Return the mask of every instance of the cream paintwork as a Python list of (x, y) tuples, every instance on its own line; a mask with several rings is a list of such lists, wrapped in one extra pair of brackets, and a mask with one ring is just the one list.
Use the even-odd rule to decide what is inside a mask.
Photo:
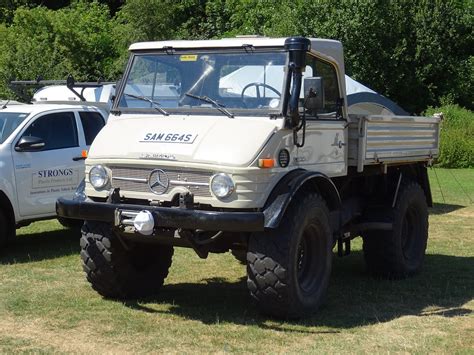
[[(86, 161), (86, 192), (88, 196), (106, 198), (109, 192), (110, 184), (100, 191), (96, 191), (88, 182), (88, 172), (93, 165), (160, 168), (164, 170), (173, 168), (202, 170), (211, 174), (224, 172), (232, 176), (236, 185), (236, 191), (226, 199), (221, 200), (214, 197), (205, 197), (195, 196), (195, 202), (219, 208), (247, 209), (263, 207), (271, 191), (284, 175), (295, 169), (303, 169), (320, 172), (330, 177), (347, 175), (349, 146), (348, 137), (348, 121), (341, 119), (307, 121), (305, 147), (298, 148), (294, 145), (292, 131), (284, 127), (283, 118), (237, 116), (233, 119), (220, 114), (205, 116), (174, 114), (167, 116), (151, 112), (148, 114), (123, 115), (112, 119), (97, 137)], [(223, 48), (240, 47), (246, 43), (258, 47), (283, 47), (286, 38), (246, 38), (203, 41), (175, 41), (135, 43), (130, 47), (131, 51), (154, 51), (169, 47), (181, 49), (197, 50), (201, 48)], [(340, 97), (344, 98), (342, 113), (343, 117), (347, 117), (345, 74), (342, 45), (339, 41), (320, 39), (310, 39), (312, 54), (333, 64), (337, 72)], [(152, 132), (198, 134), (193, 144), (168, 143), (140, 143), (145, 134)], [(162, 195), (141, 192), (121, 191), (124, 197), (154, 201), (171, 201), (176, 194), (187, 191), (185, 187), (179, 186), (171, 189)], [(290, 164), (287, 168), (276, 167), (269, 169), (258, 168), (258, 158), (272, 158), (277, 160), (279, 151), (284, 148), (290, 152)], [(156, 157), (162, 155), (175, 159), (140, 159), (144, 155)], [(355, 145), (351, 139), (351, 146)]]
[[(335, 176), (346, 175), (347, 171), (347, 151), (346, 147), (347, 135), (346, 123), (344, 120), (320, 121), (314, 121), (308, 120), (306, 130), (306, 141), (304, 146), (298, 149), (297, 158), (298, 166), (305, 169), (309, 170), (322, 172), (329, 176)], [(301, 132), (299, 136), (300, 141), (302, 138)]]
[[(346, 174), (345, 149), (338, 149), (334, 154), (334, 139), (344, 134), (344, 122), (318, 122), (318, 126), (309, 131), (309, 138), (317, 149), (311, 148), (310, 160), (300, 161), (296, 158), (309, 151), (305, 148), (300, 153), (293, 143), (292, 131), (283, 128), (283, 121), (263, 117), (230, 119), (224, 116), (160, 116), (151, 115), (138, 118), (125, 117), (112, 119), (96, 138), (86, 162), (86, 195), (103, 198), (107, 196), (110, 185), (98, 192), (88, 183), (88, 173), (91, 166), (98, 164), (106, 166), (148, 167), (159, 168), (164, 170), (177, 167), (181, 169), (195, 169), (215, 173), (224, 172), (230, 174), (236, 183), (236, 192), (226, 199), (220, 200), (214, 197), (195, 197), (196, 202), (223, 208), (262, 208), (270, 192), (283, 175), (296, 168), (314, 169), (329, 176), (338, 176)], [(171, 130), (179, 131), (186, 128), (188, 132), (198, 132), (198, 136), (194, 144), (167, 143), (142, 143), (138, 142), (146, 132), (153, 131), (153, 126), (162, 131)], [(178, 193), (188, 191), (183, 187), (176, 187), (159, 196), (152, 193), (121, 191), (123, 197), (160, 201), (170, 201)], [(286, 168), (276, 167), (272, 169), (262, 169), (258, 167), (258, 158), (278, 158), (278, 152), (284, 148), (289, 150), (291, 159), (290, 165)], [(175, 155), (176, 161), (139, 159), (142, 152)], [(127, 144), (117, 145), (108, 143), (116, 136), (127, 136)], [(220, 140), (220, 144), (216, 146), (216, 138)], [(199, 159), (193, 158), (193, 154), (199, 156)], [(321, 134), (325, 137), (322, 141)]]
[[(102, 130), (96, 138), (89, 153), (89, 157), (95, 159), (140, 159), (147, 153), (172, 155), (182, 163), (190, 162), (211, 164), (213, 163), (228, 166), (245, 167), (250, 165), (267, 140), (283, 125), (282, 120), (271, 120), (264, 117), (232, 119), (219, 113), (215, 116), (191, 116), (177, 115), (163, 116), (153, 114), (149, 115), (124, 115), (111, 121), (106, 129)], [(175, 142), (167, 143), (163, 142), (143, 141), (147, 133), (182, 134), (191, 134), (196, 135), (195, 141), (190, 144)], [(110, 144), (117, 141), (117, 136), (123, 144)]]

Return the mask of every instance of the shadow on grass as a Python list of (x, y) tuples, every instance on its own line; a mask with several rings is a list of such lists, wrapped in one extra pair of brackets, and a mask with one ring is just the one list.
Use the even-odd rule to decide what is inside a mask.
[[(155, 297), (125, 302), (126, 307), (149, 313), (162, 313), (151, 307), (153, 303), (169, 304), (169, 308), (165, 313), (171, 313), (187, 319), (198, 320), (206, 324), (227, 323), (255, 325), (260, 327), (281, 331), (316, 333), (337, 333), (339, 329), (347, 329), (382, 322), (386, 322), (404, 316), (430, 316), (455, 317), (467, 315), (473, 312), (462, 305), (474, 298), (474, 258), (442, 255), (426, 255), (424, 270), (418, 275), (410, 279), (394, 281), (376, 280), (365, 273), (362, 252), (355, 252), (348, 257), (335, 260), (331, 281), (326, 302), (312, 317), (298, 321), (280, 321), (266, 317), (260, 314), (248, 295), (244, 278), (237, 282), (231, 282), (221, 279), (207, 279), (200, 283), (186, 283), (165, 285), (159, 295)], [(310, 329), (309, 326), (327, 327), (332, 328), (321, 331)]]
[(80, 231), (72, 229), (58, 229), (60, 230), (44, 231), (18, 236), (11, 240), (6, 247), (0, 249), (0, 264), (25, 263), (35, 261), (47, 260), (79, 253), (79, 247)]
[(454, 204), (438, 203), (434, 203), (433, 207), (429, 209), (429, 214), (434, 215), (439, 215), (449, 213), (466, 207), (466, 206)]

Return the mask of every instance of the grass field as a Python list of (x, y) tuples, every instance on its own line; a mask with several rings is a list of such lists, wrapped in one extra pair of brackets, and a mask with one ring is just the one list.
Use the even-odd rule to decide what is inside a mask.
[(245, 267), (236, 262), (230, 254), (212, 255), (206, 260), (201, 260), (190, 250), (177, 248), (170, 274), (161, 293), (156, 297), (123, 303), (103, 299), (90, 288), (81, 269), (78, 253), (78, 235), (61, 227), (56, 221), (39, 222), (18, 231), (19, 236), (0, 256), (0, 352), (82, 352), (114, 353), (135, 352), (267, 352), (382, 353), (474, 353), (474, 170), (447, 170), (437, 169), (438, 180), (431, 170), (431, 183), (436, 206), (431, 210), (429, 243), (423, 271), (414, 278), (400, 281), (379, 281), (366, 275), (360, 240), (355, 241), (352, 254), (344, 258), (335, 258), (327, 301), (317, 314), (303, 321), (283, 322), (260, 316), (247, 293), (245, 282)]

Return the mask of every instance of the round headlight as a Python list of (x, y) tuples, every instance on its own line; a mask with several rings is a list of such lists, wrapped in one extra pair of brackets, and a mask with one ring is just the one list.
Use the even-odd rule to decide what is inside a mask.
[(230, 196), (235, 189), (235, 185), (232, 179), (229, 175), (222, 173), (214, 175), (211, 179), (211, 190), (214, 195), (219, 198), (224, 198)]
[(89, 180), (93, 187), (97, 189), (101, 189), (101, 188), (105, 187), (108, 182), (109, 178), (106, 170), (103, 166), (99, 165), (95, 165), (97, 166), (93, 166), (89, 172)]

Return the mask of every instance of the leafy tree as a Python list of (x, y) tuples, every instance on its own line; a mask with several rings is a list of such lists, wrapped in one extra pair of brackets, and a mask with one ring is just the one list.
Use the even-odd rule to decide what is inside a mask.
[[(68, 73), (74, 73), (79, 78), (118, 77), (128, 57), (127, 48), (132, 42), (171, 39), (194, 39), (227, 37), (239, 34), (258, 34), (270, 36), (300, 35), (338, 39), (344, 43), (347, 72), (356, 79), (394, 100), (409, 111), (418, 113), (427, 107), (439, 105), (441, 99), (445, 98), (469, 108), (474, 108), (474, 0), (302, 0), (138, 0), (81, 0), (77, 1), (21, 0), (0, 0), (0, 21), (7, 25), (1, 26), (0, 81), (6, 82), (9, 77), (30, 78), (40, 74), (46, 77), (63, 77)], [(51, 11), (43, 7), (27, 8), (39, 3), (59, 10)], [(112, 21), (109, 16), (119, 9)]]
[(391, 1), (377, 0), (326, 0), (322, 1), (306, 0), (284, 0), (277, 2), (269, 0), (226, 0), (226, 5), (234, 10), (230, 15), (222, 10), (221, 16), (230, 22), (230, 29), (225, 27), (226, 35), (245, 34), (261, 34), (271, 36), (305, 35), (304, 36), (330, 38), (341, 40), (344, 44), (347, 72), (375, 90), (391, 98), (410, 111), (418, 113), (430, 105), (438, 105), (442, 97), (449, 97), (467, 107), (473, 108), (474, 72), (474, 3), (470, 0), (395, 0)]
[(37, 7), (30, 9), (21, 7), (16, 10), (12, 25), (8, 27), (2, 26), (0, 30), (3, 40), (1, 45), (0, 62), (0, 82), (4, 85), (0, 92), (6, 93), (8, 81), (14, 78), (19, 79), (33, 79), (40, 75), (46, 79), (61, 79), (71, 74), (78, 80), (96, 80), (101, 77), (107, 79), (114, 79), (113, 62), (118, 55), (115, 50), (114, 39), (111, 35), (113, 27), (107, 6), (95, 2), (78, 1), (69, 7), (55, 11), (49, 10), (43, 7)]

